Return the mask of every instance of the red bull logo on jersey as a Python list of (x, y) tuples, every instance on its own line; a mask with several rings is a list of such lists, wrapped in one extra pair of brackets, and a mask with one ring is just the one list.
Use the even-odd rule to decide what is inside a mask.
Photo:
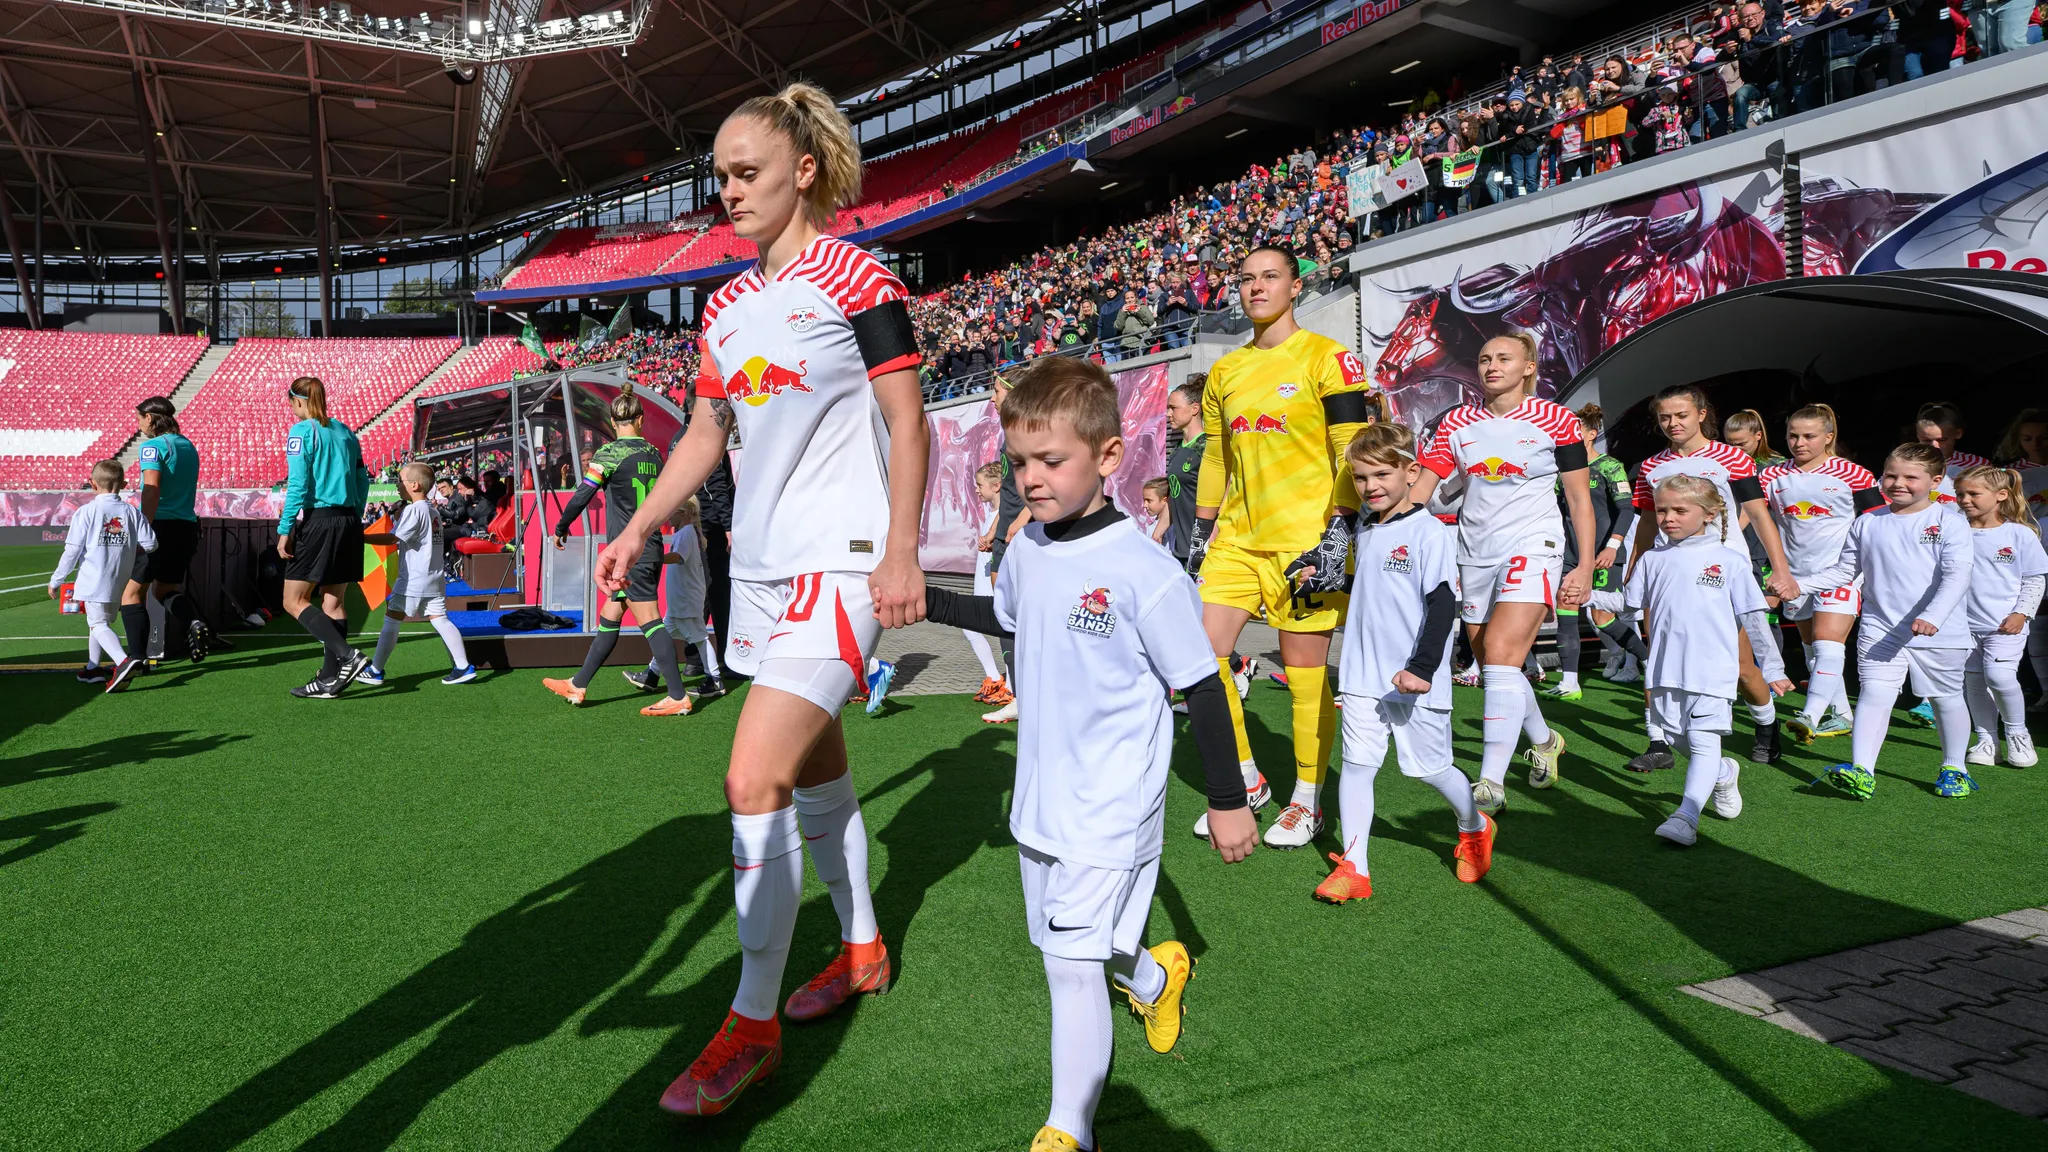
[(102, 524), (99, 543), (105, 546), (125, 546), (127, 539), (127, 531), (124, 519), (119, 514), (108, 517)]
[(1513, 478), (1526, 478), (1527, 472), (1525, 466), (1497, 457), (1489, 457), (1472, 463), (1467, 469), (1468, 474), (1491, 482), (1498, 482)]
[(2017, 559), (2014, 547), (2006, 546), (1999, 549), (1992, 557), (1993, 563), (2008, 564), (2015, 564)]
[(1942, 534), (1940, 524), (1931, 524), (1922, 530), (1921, 542), (1925, 544), (1937, 545), (1941, 542)]
[(1784, 505), (1781, 511), (1786, 516), (1803, 522), (1823, 518), (1832, 518), (1835, 514), (1830, 508), (1810, 501), (1796, 501)]
[(1113, 596), (1108, 588), (1098, 587), (1083, 592), (1074, 608), (1070, 610), (1067, 625), (1072, 630), (1104, 637), (1113, 636), (1117, 621), (1112, 608)]
[(1278, 384), (1275, 391), (1283, 398), (1292, 399), (1299, 391), (1299, 385), (1292, 382)]
[(1725, 578), (1721, 564), (1708, 565), (1702, 570), (1697, 578), (1697, 584), (1713, 588), (1722, 588), (1725, 584)]
[(1391, 550), (1383, 563), (1383, 569), (1390, 572), (1405, 573), (1412, 572), (1412, 562), (1408, 546), (1404, 544), (1397, 546)]
[(794, 308), (785, 321), (793, 333), (801, 334), (809, 332), (816, 327), (820, 319), (818, 311), (815, 307), (806, 305)]
[(750, 637), (742, 635), (735, 635), (731, 641), (731, 646), (735, 655), (742, 657), (750, 657), (754, 651), (755, 643)]
[(1285, 415), (1275, 416), (1267, 414), (1259, 414), (1252, 418), (1241, 414), (1230, 420), (1227, 426), (1231, 433), (1288, 433), (1287, 419)]
[(814, 391), (805, 381), (807, 361), (800, 360), (793, 370), (759, 356), (747, 359), (725, 383), (727, 399), (741, 401), (757, 408), (787, 391), (810, 393)]

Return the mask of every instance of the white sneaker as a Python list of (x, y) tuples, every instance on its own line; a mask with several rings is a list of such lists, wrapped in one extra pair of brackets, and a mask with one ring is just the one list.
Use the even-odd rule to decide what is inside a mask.
[(1973, 735), (1973, 741), (1966, 754), (1966, 764), (1972, 766), (1989, 766), (1996, 764), (1997, 754), (1996, 743), (1988, 733), (1978, 732)]
[(1323, 829), (1324, 822), (1322, 814), (1298, 804), (1289, 803), (1262, 838), (1268, 847), (1283, 849), (1298, 848), (1311, 842)]
[(1501, 812), (1505, 807), (1505, 790), (1503, 785), (1481, 778), (1473, 783), (1472, 792), (1475, 805), (1480, 812), (1491, 814)]
[(1724, 757), (1722, 761), (1723, 774), (1713, 788), (1711, 801), (1715, 814), (1724, 819), (1732, 820), (1739, 816), (1743, 807), (1743, 801), (1738, 788), (1739, 762), (1731, 757)]
[(1675, 814), (1655, 828), (1654, 835), (1684, 847), (1691, 847), (1697, 842), (1697, 827)]
[(1626, 658), (1626, 653), (1619, 648), (1608, 653), (1603, 662), (1602, 671), (1602, 679), (1613, 680)]
[[(1272, 799), (1272, 792), (1266, 779), (1261, 774), (1257, 776), (1257, 786), (1246, 789), (1248, 806), (1254, 814), (1268, 805)], [(1209, 839), (1208, 814), (1206, 808), (1194, 825), (1193, 834), (1198, 838), (1205, 840)], [(1241, 765), (1241, 771), (1256, 771), (1255, 762), (1245, 760)]]
[(1018, 703), (1015, 699), (994, 711), (982, 714), (981, 718), (985, 723), (996, 724), (1014, 723), (1018, 718)]
[(1247, 698), (1255, 676), (1258, 662), (1255, 658), (1245, 658), (1240, 668), (1232, 674), (1233, 680), (1241, 701)]
[(2005, 756), (2007, 765), (2014, 768), (2031, 767), (2037, 763), (2037, 754), (2029, 732), (2025, 730), (2017, 730), (2007, 734), (2005, 738)]
[(1624, 659), (1622, 664), (1615, 674), (1608, 678), (1612, 683), (1623, 684), (1638, 682), (1642, 679), (1638, 661), (1632, 655), (1624, 654)]

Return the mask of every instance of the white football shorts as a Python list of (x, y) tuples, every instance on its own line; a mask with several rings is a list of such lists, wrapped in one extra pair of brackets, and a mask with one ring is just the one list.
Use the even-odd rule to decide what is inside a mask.
[(1046, 954), (1067, 959), (1106, 961), (1114, 954), (1133, 955), (1141, 946), (1158, 875), (1159, 860), (1156, 856), (1132, 869), (1106, 869), (1054, 858), (1021, 845), (1019, 849), (1027, 922), (1032, 943)]
[(1512, 555), (1495, 565), (1459, 565), (1462, 619), (1470, 625), (1487, 622), (1496, 603), (1533, 603), (1554, 607), (1562, 570), (1561, 554)]

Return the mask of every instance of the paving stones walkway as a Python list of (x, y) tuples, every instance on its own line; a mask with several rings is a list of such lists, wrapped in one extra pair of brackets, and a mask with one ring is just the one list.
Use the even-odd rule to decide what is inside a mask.
[(2048, 1119), (2048, 908), (2027, 908), (1949, 928), (1686, 987), (1682, 991), (1925, 1079), (1943, 1083), (2031, 1117)]

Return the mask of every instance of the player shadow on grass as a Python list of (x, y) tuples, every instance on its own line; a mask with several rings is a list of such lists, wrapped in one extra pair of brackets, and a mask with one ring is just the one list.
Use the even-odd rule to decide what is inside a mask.
[[(1662, 786), (1640, 787), (1621, 771), (1580, 763), (1564, 787), (1541, 793), (1540, 801), (1511, 783), (1509, 811), (1501, 818), (1493, 870), (1481, 886), (1488, 895), (1622, 1002), (1792, 1133), (1817, 1148), (1860, 1149), (1889, 1144), (1882, 1112), (1861, 1112), (1853, 1122), (1836, 1113), (1826, 1125), (1814, 1122), (1667, 1007), (1676, 980), (1656, 973), (1618, 970), (1600, 957), (1626, 941), (1598, 939), (1598, 919), (1560, 917), (1525, 900), (1515, 874), (1520, 863), (1589, 880), (1628, 894), (1700, 949), (1721, 959), (1733, 971), (1749, 971), (1872, 941), (1913, 935), (1950, 924), (1948, 918), (1828, 885), (1780, 864), (1717, 842), (1715, 818), (1703, 819), (1699, 844), (1682, 850), (1652, 836), (1652, 830), (1676, 804), (1682, 775), (1663, 772), (1649, 778)], [(1442, 814), (1411, 822), (1375, 821), (1374, 835), (1418, 846), (1443, 858), (1446, 883), (1452, 883), (1450, 856), (1456, 830)], [(1623, 813), (1589, 803), (1574, 793), (1582, 787), (1619, 803)], [(1896, 1096), (1902, 1103), (1921, 1098), (1902, 1083)]]
[[(419, 1047), (300, 1148), (379, 1149), (392, 1145), (435, 1099), (498, 1057), (516, 1048), (543, 1041), (639, 968), (647, 954), (665, 935), (676, 910), (698, 901), (697, 920), (723, 918), (731, 905), (722, 899), (730, 860), (730, 820), (722, 813), (673, 818), (532, 893), (473, 927), (459, 944), (147, 1146), (161, 1151), (231, 1148), (262, 1134), (320, 1096), (404, 1048)], [(675, 1071), (680, 1071), (717, 1019), (709, 1003), (693, 1016), (704, 1025)], [(731, 989), (730, 962), (707, 978), (722, 995)], [(660, 1086), (637, 1102), (653, 1115)]]
[(1116, 1081), (1113, 1067), (1110, 1082), (1106, 1085), (1097, 1110), (1094, 1125), (1097, 1145), (1123, 1152), (1155, 1150), (1159, 1152), (1215, 1152), (1215, 1145), (1195, 1131), (1178, 1126), (1160, 1115), (1137, 1089)]
[(0, 819), (0, 846), (21, 842), (16, 846), (0, 852), (0, 867), (11, 865), (85, 835), (84, 821), (115, 810), (120, 806), (110, 801), (92, 804), (76, 805)]
[(194, 733), (189, 731), (160, 731), (113, 737), (89, 744), (55, 749), (0, 760), (0, 788), (99, 770), (126, 764), (141, 765), (215, 751), (226, 745), (250, 738), (245, 734)]

